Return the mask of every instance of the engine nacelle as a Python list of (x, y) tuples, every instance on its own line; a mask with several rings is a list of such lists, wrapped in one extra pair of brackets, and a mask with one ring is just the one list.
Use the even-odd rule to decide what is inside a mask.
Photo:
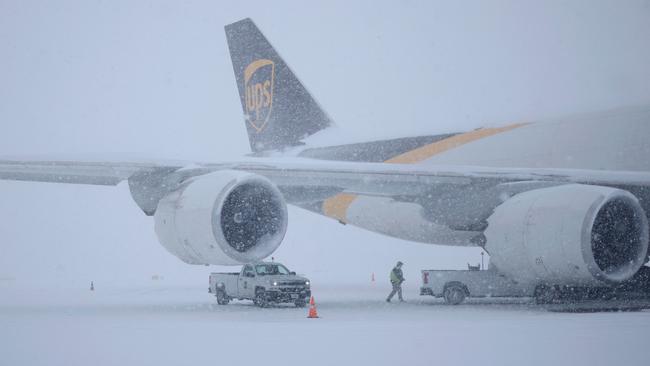
[(648, 248), (648, 220), (636, 197), (626, 191), (607, 187), (573, 184), (549, 188), (538, 189), (515, 195), (497, 208), (488, 220), (489, 225), (485, 232), (486, 248), (489, 252), (491, 261), (499, 271), (518, 281), (548, 283), (563, 285), (598, 285), (618, 283), (632, 277), (644, 262)]
[(220, 171), (191, 178), (177, 190), (167, 195), (159, 202), (155, 215), (155, 230), (160, 242), (166, 249), (186, 263), (195, 264), (213, 264), (228, 265), (246, 263), (263, 259), (275, 251), (281, 243), (286, 231), (288, 218), (285, 200), (277, 187), (264, 177), (254, 174), (236, 171)]

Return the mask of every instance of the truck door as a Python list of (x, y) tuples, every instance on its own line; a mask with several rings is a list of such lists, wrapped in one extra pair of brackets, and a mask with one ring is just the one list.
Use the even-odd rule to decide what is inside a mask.
[(243, 268), (238, 280), (239, 282), (238, 287), (239, 295), (243, 298), (249, 298), (249, 299), (254, 297), (255, 285), (255, 274), (253, 266), (249, 265), (245, 265)]

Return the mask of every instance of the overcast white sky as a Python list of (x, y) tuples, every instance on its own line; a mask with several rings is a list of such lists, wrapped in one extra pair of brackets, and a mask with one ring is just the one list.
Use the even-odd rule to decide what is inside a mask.
[(0, 155), (93, 152), (124, 152), (217, 160), (227, 155), (249, 152), (223, 29), (225, 24), (251, 16), (345, 133), (373, 136), (405, 135), (474, 128), (484, 124), (499, 124), (650, 102), (650, 1), (322, 1), (231, 1), (1, 1), (0, 6), (0, 122), (4, 128), (0, 138)]
[[(0, 156), (47, 155), (81, 156), (123, 154), (183, 159), (222, 160), (248, 153), (248, 144), (222, 26), (245, 17), (251, 17), (340, 127), (341, 134), (371, 138), (466, 130), (484, 125), (526, 121), (632, 105), (650, 104), (650, 1), (325, 1), (321, 2), (289, 1), (24, 1), (0, 0)], [(0, 231), (6, 243), (0, 244), (0, 275), (26, 277), (33, 269), (79, 274), (104, 264), (106, 277), (115, 263), (137, 275), (175, 266), (177, 261), (157, 246), (151, 221), (140, 214), (124, 189), (1, 182)], [(289, 246), (305, 240), (322, 249), (329, 241), (313, 238), (353, 228), (333, 228), (329, 222), (292, 210), (295, 221), (315, 226), (306, 231), (290, 222)], [(355, 232), (354, 240), (412, 245)], [(151, 268), (141, 269), (145, 257)], [(433, 254), (445, 259), (446, 250)], [(91, 261), (99, 252), (103, 261)]]

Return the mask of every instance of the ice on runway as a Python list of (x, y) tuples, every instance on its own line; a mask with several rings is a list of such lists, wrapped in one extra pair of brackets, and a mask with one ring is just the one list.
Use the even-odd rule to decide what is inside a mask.
[(217, 305), (214, 297), (201, 287), (177, 287), (162, 285), (128, 288), (98, 288), (94, 293), (87, 289), (21, 288), (12, 283), (0, 286), (0, 351), (3, 365), (158, 365), (214, 363), (224, 364), (293, 363), (299, 362), (311, 365), (354, 364), (389, 365), (408, 359), (410, 365), (459, 364), (490, 362), (502, 365), (569, 364), (642, 364), (648, 361), (647, 334), (650, 324), (650, 311), (582, 314), (551, 313), (522, 301), (480, 302), (457, 306), (445, 306), (441, 301), (416, 295), (412, 288), (406, 292), (408, 302), (387, 304), (383, 300), (389, 288), (379, 285), (314, 288), (320, 319), (306, 319), (307, 310), (284, 306), (261, 309), (246, 301), (235, 301), (225, 306)]

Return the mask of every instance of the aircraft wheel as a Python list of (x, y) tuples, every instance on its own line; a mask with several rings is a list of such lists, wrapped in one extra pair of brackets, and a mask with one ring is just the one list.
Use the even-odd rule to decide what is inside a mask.
[(535, 289), (534, 294), (535, 304), (551, 304), (557, 301), (559, 297), (558, 291), (554, 286), (542, 285), (538, 285)]

